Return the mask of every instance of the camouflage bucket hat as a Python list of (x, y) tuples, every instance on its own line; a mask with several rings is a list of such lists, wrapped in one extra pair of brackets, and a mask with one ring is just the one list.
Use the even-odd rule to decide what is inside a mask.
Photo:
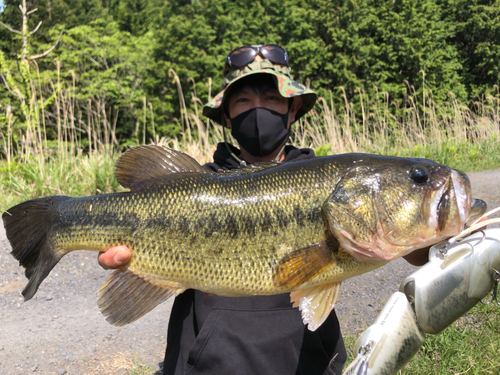
[(312, 109), (317, 99), (317, 94), (312, 90), (292, 79), (290, 73), (290, 68), (286, 66), (277, 65), (266, 59), (254, 61), (242, 68), (234, 69), (229, 70), (222, 80), (222, 90), (203, 107), (203, 115), (218, 123), (221, 123), (223, 114), (223, 103), (225, 99), (225, 94), (231, 85), (243, 78), (256, 74), (271, 74), (281, 95), (286, 98), (292, 98), (298, 96), (302, 96), (302, 104), (297, 113), (294, 121), (296, 121)]

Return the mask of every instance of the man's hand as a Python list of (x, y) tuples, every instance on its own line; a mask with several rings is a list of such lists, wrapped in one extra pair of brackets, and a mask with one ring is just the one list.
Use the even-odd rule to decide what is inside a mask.
[(115, 269), (120, 267), (126, 264), (130, 261), (132, 254), (130, 249), (125, 246), (118, 246), (110, 248), (104, 252), (100, 252), (98, 256), (98, 261), (100, 266), (105, 269)]
[[(403, 257), (403, 258), (411, 264), (415, 266), (421, 266), (427, 263), (428, 261), (428, 253), (431, 247), (427, 247), (422, 249), (418, 249), (407, 255)], [(487, 216), (481, 218), (481, 220), (477, 223), (487, 220)], [(485, 226), (477, 230), (482, 230), (486, 229), (486, 226)]]
[(425, 247), (427, 248), (418, 249), (403, 257), (404, 259), (414, 266), (421, 266), (427, 263), (428, 261), (428, 254), (430, 247)]

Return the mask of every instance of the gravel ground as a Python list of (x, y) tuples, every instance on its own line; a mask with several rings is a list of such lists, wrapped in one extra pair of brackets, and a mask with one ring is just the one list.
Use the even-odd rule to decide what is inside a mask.
[[(108, 273), (97, 266), (96, 253), (86, 251), (69, 253), (51, 272), (33, 299), (24, 304), (20, 292), (26, 283), (23, 271), (10, 254), (10, 248), (2, 227), (0, 231), (0, 362), (1, 374), (23, 374), (32, 373), (55, 374), (123, 374), (140, 364), (148, 366), (152, 371), (160, 371), (166, 343), (166, 329), (172, 301), (168, 301), (134, 323), (120, 328), (108, 324), (98, 310), (96, 302), (96, 292)], [(379, 269), (344, 282), (336, 309), (344, 334), (359, 334), (372, 323), (391, 294), (398, 290), (399, 283), (417, 268), (400, 259)], [(474, 196), (485, 200), (491, 208), (500, 206), (500, 170), (470, 173)]]

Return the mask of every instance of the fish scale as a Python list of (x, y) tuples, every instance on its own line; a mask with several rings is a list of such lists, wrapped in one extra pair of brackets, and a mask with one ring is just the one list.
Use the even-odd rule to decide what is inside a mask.
[[(289, 163), (270, 163), (251, 166), (234, 172), (217, 174), (206, 171), (193, 158), (174, 150), (156, 146), (144, 146), (126, 151), (118, 161), (115, 176), (128, 192), (82, 198), (58, 196), (35, 199), (10, 208), (2, 216), (13, 255), (25, 269), (29, 282), (22, 294), (29, 300), (59, 259), (70, 251), (82, 249), (103, 251), (113, 246), (124, 245), (132, 250), (132, 261), (111, 274), (99, 292), (99, 306), (112, 324), (121, 325), (134, 321), (167, 298), (192, 288), (223, 296), (267, 295), (291, 292), (291, 300), (302, 309), (304, 321), (314, 330), (326, 319), (336, 300), (341, 281), (381, 266), (390, 259), (437, 242), (443, 238), (426, 213), (439, 216), (439, 228), (451, 232), (465, 225), (456, 219), (471, 212), (470, 184), (465, 176), (425, 159), (408, 159), (358, 154), (339, 155)], [(456, 184), (465, 192), (458, 205), (453, 189)], [(428, 173), (428, 182), (414, 182), (411, 176), (416, 167), (419, 180)], [(431, 211), (439, 206), (445, 214)]]

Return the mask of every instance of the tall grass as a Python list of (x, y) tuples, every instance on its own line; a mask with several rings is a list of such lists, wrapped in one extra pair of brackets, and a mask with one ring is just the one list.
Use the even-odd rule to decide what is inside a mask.
[(500, 158), (495, 151), (498, 147), (500, 140), (500, 124), (498, 115), (500, 107), (499, 96), (487, 97), (476, 104), (476, 111), (472, 111), (466, 106), (459, 103), (451, 93), (447, 102), (441, 104), (435, 103), (429, 93), (425, 106), (418, 102), (416, 96), (407, 96), (404, 103), (390, 103), (385, 93), (371, 99), (360, 90), (356, 101), (349, 101), (343, 92), (344, 106), (340, 112), (335, 112), (332, 94), (328, 101), (324, 98), (319, 98), (319, 104), (311, 117), (300, 121), (294, 133), (294, 143), (315, 147), (328, 144), (328, 153), (362, 152), (407, 157), (422, 157), (429, 158), (450, 166), (468, 171), (480, 169), (497, 168), (500, 164)]

